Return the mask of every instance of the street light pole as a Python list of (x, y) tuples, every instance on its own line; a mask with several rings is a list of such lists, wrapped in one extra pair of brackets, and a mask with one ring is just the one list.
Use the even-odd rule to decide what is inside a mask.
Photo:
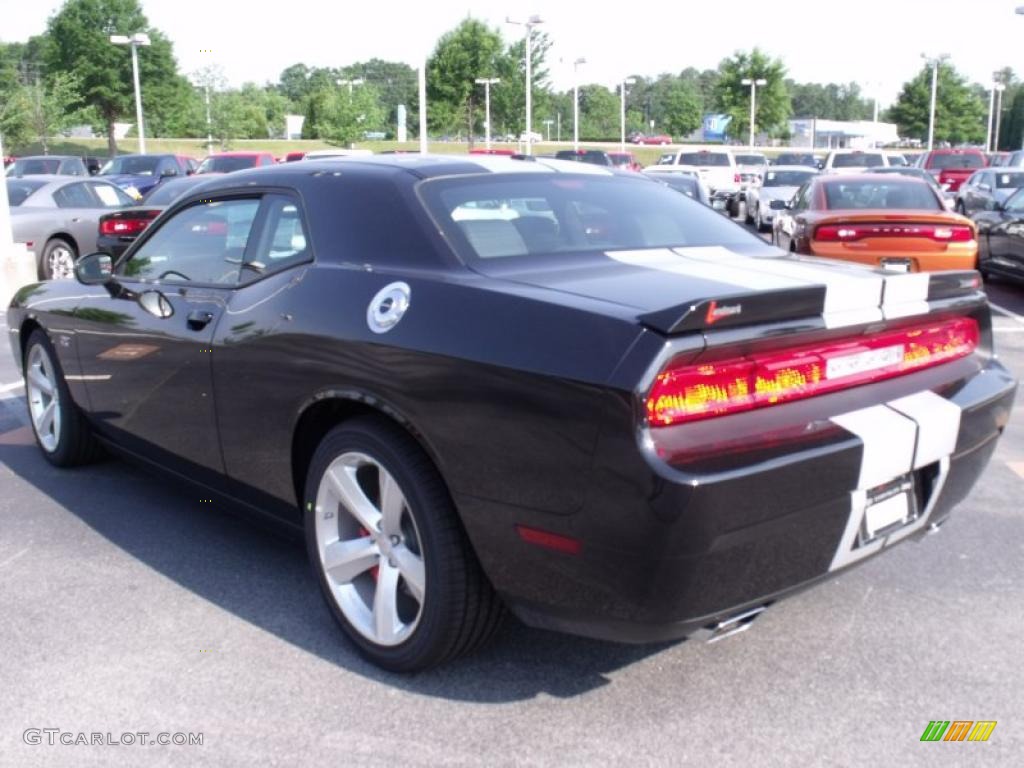
[(993, 151), (999, 151), (999, 142), (1001, 129), (1002, 95), (1006, 86), (1002, 83), (997, 83), (993, 86), (996, 93), (995, 126), (993, 141)]
[(579, 86), (578, 65), (586, 63), (586, 59), (581, 57), (575, 60), (573, 64), (574, 78), (574, 113), (574, 127), (573, 132), (574, 150), (578, 151), (579, 147)]
[(544, 22), (537, 14), (530, 16), (525, 22), (521, 22), (506, 18), (506, 23), (525, 26), (525, 54), (526, 76), (525, 82), (526, 140), (525, 147), (527, 155), (531, 155), (533, 135), (532, 130), (532, 74), (531, 51), (531, 35), (533, 27)]
[(110, 43), (121, 45), (129, 45), (131, 49), (133, 76), (136, 108), (137, 130), (139, 141), (139, 154), (146, 154), (141, 95), (137, 53), (137, 46), (150, 46), (150, 37), (144, 33), (136, 33), (131, 36), (119, 35), (110, 35)]
[(207, 145), (207, 149), (208, 155), (212, 153), (212, 125), (210, 101), (210, 90), (209, 83), (204, 84), (205, 93), (206, 121), (208, 130)]
[(636, 83), (635, 78), (624, 78), (621, 83), (620, 96), (620, 152), (625, 152), (625, 108), (626, 86)]
[(939, 65), (945, 60), (949, 58), (949, 54), (940, 54), (934, 57), (930, 57), (922, 52), (921, 56), (932, 66), (931, 92), (929, 118), (929, 124), (927, 148), (930, 152), (933, 148), (937, 91), (937, 78)]
[(744, 78), (740, 81), (742, 85), (749, 85), (751, 89), (750, 112), (749, 141), (749, 147), (754, 148), (755, 130), (756, 102), (756, 86), (765, 86), (768, 80), (761, 78), (756, 79), (752, 78)]
[(990, 89), (990, 94), (986, 138), (986, 143), (985, 152), (992, 152), (992, 139), (993, 117), (994, 110), (995, 84), (994, 82)]
[(500, 78), (476, 78), (474, 82), (485, 86), (485, 146), (487, 150), (491, 149), (491, 131), (490, 108), (490, 99), (489, 94), (491, 85), (501, 83)]

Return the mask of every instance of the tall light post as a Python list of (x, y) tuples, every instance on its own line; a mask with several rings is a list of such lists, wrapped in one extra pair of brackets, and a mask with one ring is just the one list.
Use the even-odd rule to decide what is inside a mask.
[(767, 85), (767, 80), (762, 78), (744, 78), (740, 81), (742, 85), (749, 85), (751, 89), (750, 110), (749, 147), (754, 148), (755, 132), (756, 100), (756, 87)]
[[(998, 151), (1001, 126), (1002, 94), (1006, 87), (1003, 83), (999, 82), (998, 79), (994, 79), (990, 92), (990, 98), (988, 128), (988, 137), (990, 142), (988, 145), (988, 151)], [(993, 120), (995, 126), (993, 131)]]
[(582, 64), (586, 64), (586, 59), (581, 57), (574, 60), (573, 65), (574, 81), (573, 85), (574, 93), (574, 109), (573, 116), (574, 125), (573, 134), (574, 150), (578, 151), (579, 147), (579, 84), (578, 67)]
[(357, 78), (349, 79), (341, 78), (336, 80), (336, 84), (340, 86), (347, 86), (348, 88), (349, 97), (351, 98), (353, 94), (353, 86), (365, 84), (363, 78)]
[(634, 84), (636, 82), (635, 78), (624, 78), (621, 83), (620, 90), (620, 151), (625, 153), (625, 110), (626, 86)]
[(549, 143), (551, 139), (551, 127), (555, 122), (555, 120), (549, 118), (542, 121), (545, 126), (546, 130), (546, 139)]
[(531, 51), (531, 36), (533, 27), (543, 23), (541, 17), (535, 14), (530, 16), (525, 22), (515, 21), (507, 16), (506, 23), (525, 26), (525, 57), (526, 73), (525, 80), (526, 142), (525, 147), (527, 156), (532, 154), (532, 142), (533, 138), (532, 125), (532, 74)]
[(487, 150), (491, 149), (491, 129), (490, 106), (490, 86), (501, 82), (500, 78), (476, 78), (474, 82), (485, 86), (485, 145)]
[(993, 73), (994, 85), (994, 89), (996, 94), (995, 117), (995, 125), (993, 139), (993, 150), (998, 152), (1001, 129), (1002, 97), (1007, 85), (1002, 81), (1003, 73), (999, 71)]
[(120, 35), (111, 35), (109, 39), (111, 43), (121, 45), (129, 45), (131, 50), (137, 122), (137, 130), (139, 141), (139, 151), (142, 155), (146, 153), (141, 96), (137, 51), (138, 46), (147, 46), (151, 45), (149, 36), (144, 33), (136, 33), (130, 36)]
[(935, 116), (937, 92), (937, 83), (938, 69), (941, 63), (949, 58), (949, 54), (940, 54), (934, 57), (929, 57), (926, 53), (921, 53), (922, 58), (926, 60), (932, 69), (931, 90), (927, 150), (933, 150), (934, 138)]

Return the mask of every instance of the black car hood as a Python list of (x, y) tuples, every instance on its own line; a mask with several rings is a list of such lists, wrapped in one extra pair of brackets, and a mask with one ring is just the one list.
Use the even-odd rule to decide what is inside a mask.
[[(710, 327), (727, 327), (816, 316), (820, 316), (828, 327), (862, 324), (927, 312), (931, 281), (928, 273), (891, 274), (843, 262), (789, 254), (767, 245), (763, 246), (658, 248), (596, 252), (584, 254), (480, 260), (472, 268), (490, 277), (619, 305), (634, 310), (638, 321), (666, 334)], [(959, 292), (970, 293), (978, 288), (976, 273), (955, 273)], [(943, 288), (948, 292), (949, 276)]]

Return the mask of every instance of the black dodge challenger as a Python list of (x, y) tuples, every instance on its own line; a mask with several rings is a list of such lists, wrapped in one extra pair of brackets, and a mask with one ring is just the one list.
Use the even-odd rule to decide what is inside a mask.
[(41, 451), (56, 466), (81, 465), (105, 447), (162, 469), (233, 504), (304, 530), (314, 571), (333, 616), (366, 657), (391, 670), (421, 670), (474, 649), (493, 633), (507, 607), (530, 625), (630, 642), (731, 635), (778, 598), (942, 524), (982, 472), (1009, 417), (1016, 383), (994, 356), (989, 308), (975, 272), (897, 275), (782, 253), (710, 209), (648, 179), (560, 161), (488, 157), (434, 158), (409, 155), (310, 162), (230, 174), (182, 197), (161, 214), (116, 263), (102, 253), (80, 259), (74, 280), (26, 286), (7, 312), (12, 350), (24, 371), (30, 416)]

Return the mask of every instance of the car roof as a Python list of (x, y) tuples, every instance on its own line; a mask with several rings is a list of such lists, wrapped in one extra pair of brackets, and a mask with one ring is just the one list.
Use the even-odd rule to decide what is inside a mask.
[(767, 172), (770, 173), (780, 171), (785, 171), (804, 172), (814, 174), (819, 174), (818, 169), (811, 166), (795, 164), (791, 165), (773, 165), (768, 167)]
[(975, 148), (939, 148), (930, 150), (930, 154), (975, 154), (984, 155), (984, 153), (981, 149)]
[(82, 160), (81, 157), (73, 155), (31, 155), (27, 156), (21, 156), (16, 158), (16, 160), (42, 160), (46, 159), (53, 160)]
[(249, 151), (241, 150), (243, 151), (224, 151), (210, 154), (208, 157), (230, 157), (234, 156), (239, 157), (250, 157), (255, 156), (270, 155), (271, 153), (267, 151), (257, 151), (253, 150)]

